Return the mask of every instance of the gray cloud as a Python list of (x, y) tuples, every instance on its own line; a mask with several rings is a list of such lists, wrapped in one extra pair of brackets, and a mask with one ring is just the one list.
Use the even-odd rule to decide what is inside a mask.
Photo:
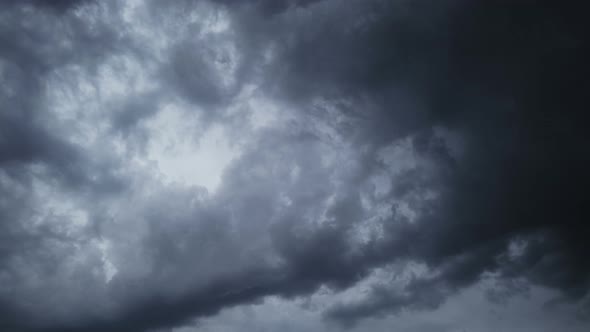
[[(0, 280), (0, 328), (18, 331), (144, 331), (177, 327), (273, 296), (290, 301), (327, 291), (335, 300), (323, 306), (321, 316), (346, 328), (362, 323), (362, 319), (406, 312), (437, 310), (450, 299), (492, 275), (506, 287), (487, 294), (496, 301), (533, 286), (556, 290), (569, 302), (583, 305), (590, 283), (584, 194), (589, 153), (583, 118), (585, 77), (580, 73), (585, 59), (582, 10), (562, 5), (417, 1), (187, 1), (172, 4), (150, 1), (124, 5), (113, 2), (59, 1), (5, 2), (0, 29), (0, 82)], [(220, 129), (237, 152), (221, 172), (217, 189), (171, 181), (160, 156), (188, 145), (189, 153), (171, 164), (178, 169), (191, 162), (210, 131)], [(370, 281), (378, 270), (391, 265), (407, 272), (417, 263), (424, 269), (398, 282), (378, 281), (354, 300), (341, 301), (338, 297)], [(189, 166), (199, 173), (200, 159)]]

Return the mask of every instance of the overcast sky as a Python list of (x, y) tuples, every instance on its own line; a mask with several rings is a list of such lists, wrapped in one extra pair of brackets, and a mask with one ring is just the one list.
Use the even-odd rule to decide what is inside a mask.
[(146, 331), (161, 332), (305, 331), (354, 332), (579, 332), (590, 330), (590, 248), (589, 203), (590, 137), (584, 117), (589, 89), (586, 12), (578, 2), (541, 1), (405, 0), (104, 0), (1, 0), (0, 5), (0, 330), (10, 332)]

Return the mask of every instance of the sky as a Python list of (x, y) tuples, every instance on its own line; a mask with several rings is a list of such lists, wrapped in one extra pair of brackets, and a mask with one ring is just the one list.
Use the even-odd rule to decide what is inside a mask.
[(586, 11), (580, 2), (537, 1), (405, 0), (4, 0), (0, 2), (0, 330), (13, 332), (228, 332), (237, 331), (382, 332), (576, 332), (590, 329), (590, 232), (587, 193), (590, 183), (590, 137), (584, 117), (589, 89)]

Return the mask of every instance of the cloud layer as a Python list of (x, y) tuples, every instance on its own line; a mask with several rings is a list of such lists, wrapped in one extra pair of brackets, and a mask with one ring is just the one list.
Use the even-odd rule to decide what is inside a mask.
[[(588, 328), (590, 274), (586, 196), (590, 151), (584, 123), (586, 32), (582, 8), (545, 2), (397, 1), (272, 1), (186, 0), (174, 2), (139, 1), (5, 1), (0, 12), (0, 275), (0, 328), (13, 331), (149, 331), (207, 328), (201, 322), (229, 319), (234, 308), (264, 306), (275, 300), (303, 320), (315, 317), (317, 329), (383, 329), (373, 319), (412, 313), (442, 315), (482, 294), (500, 308), (514, 297), (533, 293), (529, 306), (542, 305), (572, 331)], [(416, 327), (416, 331), (453, 331), (459, 324)], [(272, 328), (266, 317), (256, 329)], [(541, 330), (532, 320), (526, 328)], [(292, 308), (303, 300), (304, 311)]]

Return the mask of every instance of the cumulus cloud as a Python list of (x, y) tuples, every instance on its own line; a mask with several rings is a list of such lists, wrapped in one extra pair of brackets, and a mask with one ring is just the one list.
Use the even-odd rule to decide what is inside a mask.
[[(228, 327), (236, 309), (277, 306), (302, 317), (299, 327), (319, 330), (382, 329), (390, 315), (434, 315), (439, 323), (396, 326), (416, 331), (451, 330), (461, 326), (448, 323), (454, 308), (478, 302), (475, 293), (490, 301), (486, 306), (509, 306), (511, 298), (524, 295), (530, 308), (544, 304), (549, 315), (574, 330), (587, 328), (590, 268), (586, 243), (588, 214), (584, 203), (589, 153), (583, 118), (585, 44), (583, 11), (576, 7), (546, 3), (318, 0), (294, 1), (175, 1), (7, 1), (2, 4), (0, 33), (0, 185), (0, 328), (14, 331), (146, 331), (207, 328), (213, 319)], [(277, 322), (267, 317), (256, 319), (260, 329), (276, 328)], [(522, 322), (510, 314), (510, 319), (533, 330), (541, 328), (537, 321)], [(464, 319), (465, 325), (478, 328), (472, 320)], [(490, 325), (482, 317), (482, 330)]]

